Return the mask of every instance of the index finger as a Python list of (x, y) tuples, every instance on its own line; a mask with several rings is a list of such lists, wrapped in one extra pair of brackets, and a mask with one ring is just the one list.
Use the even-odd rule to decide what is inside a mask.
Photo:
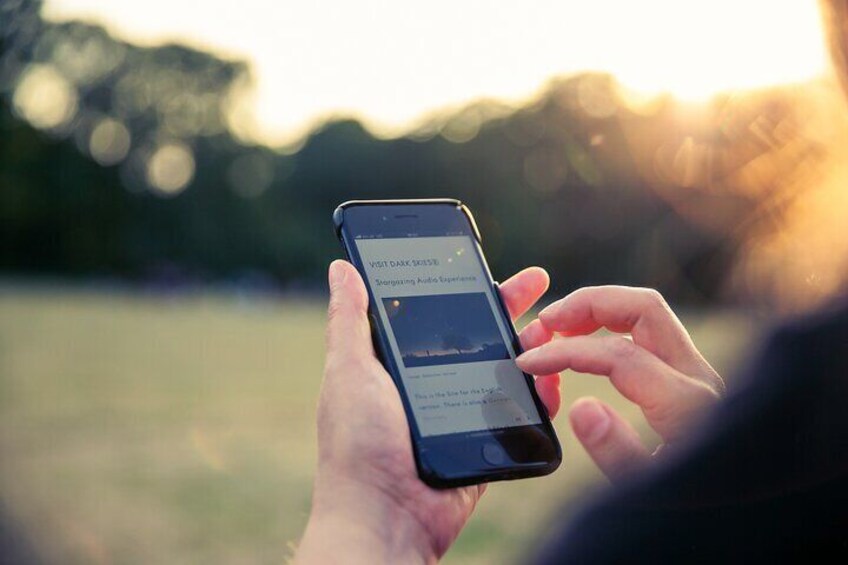
[(634, 342), (648, 350), (667, 363), (681, 372), (706, 379), (718, 386), (720, 378), (698, 351), (685, 328), (658, 291), (652, 289), (617, 286), (584, 287), (545, 308), (539, 315), (540, 320), (550, 330), (572, 336), (589, 334), (603, 327), (617, 333), (631, 333)]

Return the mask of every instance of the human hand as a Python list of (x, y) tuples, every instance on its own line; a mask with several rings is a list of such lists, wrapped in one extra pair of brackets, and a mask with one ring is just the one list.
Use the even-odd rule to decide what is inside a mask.
[[(330, 267), (330, 300), (325, 371), (318, 406), (318, 464), (314, 486), (312, 512), (297, 554), (297, 562), (434, 562), (445, 552), (459, 533), (485, 489), (485, 484), (446, 490), (434, 490), (420, 481), (416, 471), (407, 421), (396, 386), (374, 354), (367, 315), (368, 298), (363, 281), (353, 266), (344, 261), (335, 261)], [(529, 268), (517, 274), (501, 285), (501, 293), (512, 318), (517, 318), (529, 309), (548, 288), (548, 275), (541, 268)], [(558, 375), (537, 378), (537, 389), (550, 414), (555, 414), (560, 403)], [(524, 348), (536, 347), (552, 336), (536, 319), (519, 335)]]
[[(724, 382), (697, 350), (686, 330), (659, 293), (651, 289), (611, 286), (582, 288), (545, 308), (538, 316), (545, 330), (560, 334), (564, 338), (551, 341), (519, 356), (518, 365), (528, 373), (552, 373), (567, 369), (606, 376), (623, 396), (640, 406), (649, 424), (668, 445), (682, 438), (705, 409), (717, 401), (724, 391)], [(632, 426), (606, 404), (594, 398), (581, 398), (574, 403), (569, 416), (575, 434), (600, 469), (609, 477), (614, 479), (646, 464), (651, 456)], [(632, 340), (622, 335), (592, 336), (601, 327), (619, 334), (630, 334)]]

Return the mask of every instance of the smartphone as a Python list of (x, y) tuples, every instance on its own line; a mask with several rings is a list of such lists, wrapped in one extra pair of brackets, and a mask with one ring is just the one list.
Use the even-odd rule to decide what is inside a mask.
[(539, 476), (553, 472), (561, 463), (561, 448), (545, 408), (536, 393), (533, 377), (522, 372), (514, 361), (521, 350), (517, 334), (481, 251), (481, 237), (469, 209), (456, 199), (429, 199), (419, 200), (348, 201), (340, 205), (333, 214), (335, 229), (349, 261), (359, 270), (368, 290), (370, 319), (375, 350), (399, 390), (406, 413), (419, 477), (428, 485), (439, 488)]

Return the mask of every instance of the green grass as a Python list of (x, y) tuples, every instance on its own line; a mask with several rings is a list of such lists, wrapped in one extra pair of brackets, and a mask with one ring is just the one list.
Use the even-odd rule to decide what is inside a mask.
[[(8, 285), (0, 289), (0, 496), (5, 507), (24, 528), (48, 561), (67, 563), (283, 563), (300, 536), (308, 514), (315, 450), (314, 412), (322, 367), (324, 308), (322, 303), (262, 300), (247, 301), (212, 295), (170, 298), (51, 289), (30, 290)], [(561, 419), (557, 425), (564, 449), (564, 465), (551, 477), (493, 485), (445, 561), (468, 563), (516, 562), (549, 529), (554, 512), (570, 512), (578, 501), (604, 484)], [(734, 367), (754, 332), (744, 317), (726, 314), (685, 318), (698, 344), (721, 371)], [(564, 380), (564, 407), (586, 393), (605, 397), (644, 430), (639, 411), (616, 395), (604, 378), (566, 373)], [(646, 430), (646, 441), (656, 441)]]

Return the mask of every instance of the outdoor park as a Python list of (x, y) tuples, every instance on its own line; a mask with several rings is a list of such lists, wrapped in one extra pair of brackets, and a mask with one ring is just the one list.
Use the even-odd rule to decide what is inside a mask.
[[(322, 367), (324, 306), (320, 300), (248, 299), (213, 294), (167, 297), (72, 289), (3, 287), (0, 296), (0, 342), (2, 346), (2, 410), (0, 414), (3, 503), (18, 518), (48, 557), (64, 563), (140, 563), (163, 562), (280, 563), (300, 537), (308, 514), (316, 453), (314, 419)], [(605, 483), (562, 420), (556, 426), (565, 451), (562, 469), (549, 477), (492, 486), (446, 561), (457, 563), (507, 563), (516, 561), (545, 532), (552, 514), (576, 509), (572, 504)], [(744, 316), (729, 312), (685, 317), (697, 343), (719, 370), (730, 370), (749, 350), (757, 333), (757, 325)], [(563, 380), (564, 406), (586, 394), (599, 395), (638, 423), (640, 410), (620, 399), (604, 378), (568, 373)]]
[[(848, 239), (841, 236), (848, 199), (844, 186), (848, 125), (837, 81), (826, 70), (815, 5), (811, 22), (788, 9), (774, 27), (797, 32), (798, 61), (757, 52), (758, 70), (779, 68), (789, 74), (752, 73), (760, 82), (715, 79), (716, 88), (693, 93), (664, 85), (639, 89), (621, 67), (577, 61), (575, 68), (548, 68), (512, 96), (485, 85), (471, 95), (423, 102), (412, 118), (369, 117), (370, 107), (309, 109), (297, 127), (288, 122), (273, 131), (248, 109), (265, 82), (261, 53), (230, 52), (170, 29), (164, 38), (126, 27), (117, 9), (74, 0), (0, 0), (0, 510), (48, 563), (278, 563), (292, 556), (308, 517), (316, 456), (315, 410), (323, 363), (327, 264), (342, 255), (330, 222), (335, 205), (352, 198), (456, 197), (467, 203), (477, 218), (494, 277), (502, 280), (526, 266), (541, 265), (552, 275), (547, 303), (584, 285), (620, 284), (658, 288), (680, 315), (698, 347), (731, 386), (772, 322), (824, 303), (843, 284), (848, 258)], [(561, 417), (555, 422), (565, 452), (562, 467), (550, 477), (492, 485), (446, 560), (450, 564), (519, 562), (549, 530), (552, 516), (569, 516), (606, 484)], [(603, 398), (635, 424), (651, 446), (657, 442), (637, 407), (622, 399), (603, 377), (566, 372), (562, 384), (564, 407), (585, 394)], [(422, 363), (438, 347), (448, 356), (493, 355), (487, 326), (472, 345), (459, 337), (434, 344), (410, 342), (411, 357)], [(391, 90), (377, 72), (363, 66), (351, 78)], [(448, 53), (475, 45), (473, 29), (453, 38)], [(252, 34), (240, 19), (232, 25), (238, 38)], [(349, 38), (340, 16), (329, 33)], [(718, 54), (715, 65), (734, 60), (733, 50)]]

